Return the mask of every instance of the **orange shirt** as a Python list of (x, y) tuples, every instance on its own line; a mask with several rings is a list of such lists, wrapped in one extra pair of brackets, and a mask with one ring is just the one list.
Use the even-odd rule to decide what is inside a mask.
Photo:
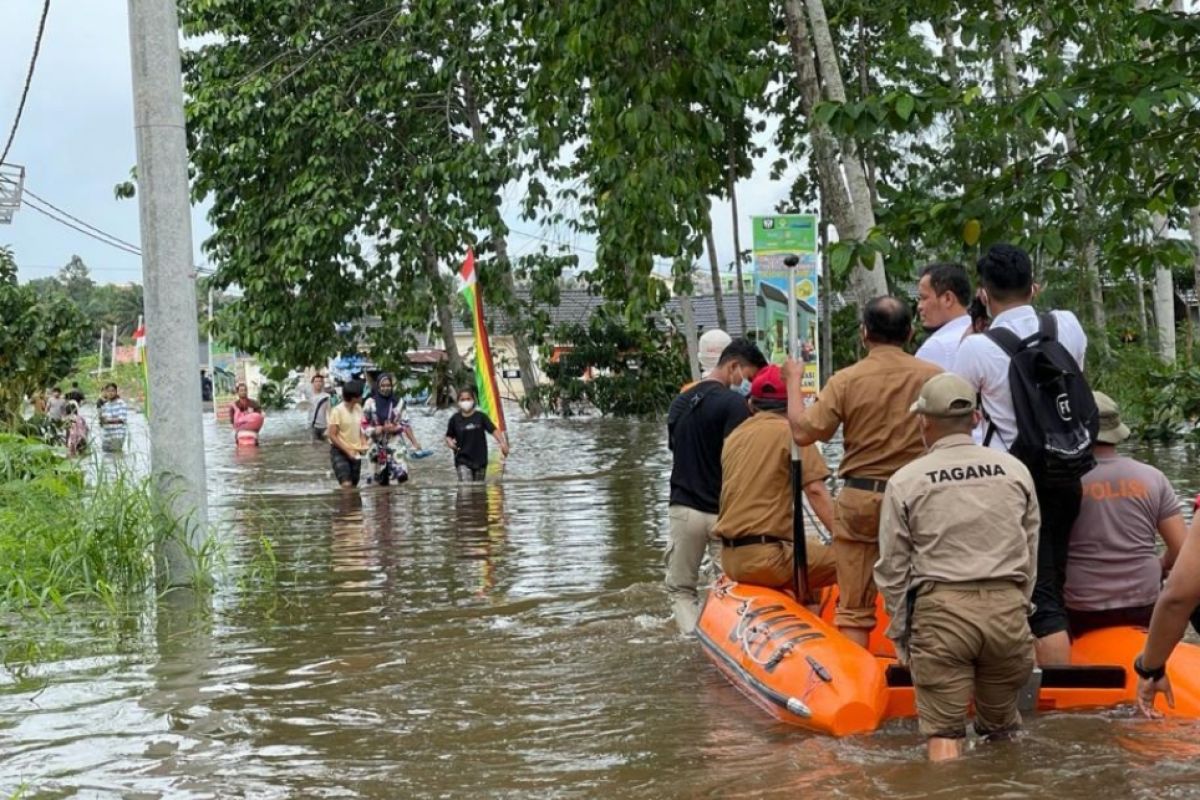
[(839, 469), (839, 475), (887, 480), (896, 470), (925, 453), (915, 416), (908, 411), (926, 381), (944, 370), (933, 364), (919, 359), (892, 345), (875, 345), (861, 361), (834, 374), (813, 405), (807, 408), (797, 427), (817, 440), (828, 441), (839, 427), (843, 425), (844, 453)]

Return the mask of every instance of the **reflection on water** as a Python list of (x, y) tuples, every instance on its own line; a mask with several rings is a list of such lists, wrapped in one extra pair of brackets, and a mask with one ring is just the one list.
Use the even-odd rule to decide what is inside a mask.
[[(309, 442), (301, 413), (270, 418), (259, 448), (234, 449), (227, 430), (207, 418), (209, 481), (217, 529), (228, 547), (231, 573), (210, 600), (181, 593), (160, 604), (154, 619), (98, 652), (82, 624), (69, 657), (41, 667), (44, 686), (10, 683), (0, 693), (0, 797), (27, 783), (33, 796), (96, 797), (694, 797), (991, 798), (1200, 797), (1200, 726), (1143, 722), (1126, 710), (1037, 717), (1022, 742), (988, 749), (956, 764), (929, 767), (912, 723), (897, 723), (870, 737), (839, 741), (802, 734), (765, 717), (710, 667), (693, 641), (675, 635), (660, 582), (669, 464), (661, 424), (596, 420), (518, 422), (512, 427), (513, 455), (482, 484), (459, 484), (448, 451), (412, 464), (412, 481), (400, 487), (341, 491), (330, 474), (327, 445)], [(1160, 448), (1140, 454), (1170, 474), (1185, 499), (1200, 485), (1195, 453)], [(446, 416), (417, 414), (418, 438), (439, 442)], [(274, 545), (273, 569), (262, 571), (264, 534)]]

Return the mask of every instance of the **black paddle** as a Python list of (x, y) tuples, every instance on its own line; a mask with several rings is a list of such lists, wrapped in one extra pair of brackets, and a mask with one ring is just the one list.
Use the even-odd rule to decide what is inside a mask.
[[(800, 447), (793, 440), (791, 444), (791, 468), (793, 511), (793, 587), (798, 603), (803, 604), (807, 593), (807, 572), (808, 566), (804, 520), (802, 471)], [(799, 263), (799, 256), (789, 255), (784, 258), (784, 263), (788, 268), (789, 352), (792, 359), (800, 358), (796, 320), (798, 310), (797, 305), (795, 271)]]

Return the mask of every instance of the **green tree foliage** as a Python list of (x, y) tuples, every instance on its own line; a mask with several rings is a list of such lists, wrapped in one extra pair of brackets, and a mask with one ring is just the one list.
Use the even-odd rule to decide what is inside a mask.
[[(531, 341), (590, 340), (590, 331), (553, 331), (536, 306), (553, 301), (568, 257), (545, 248), (531, 257), (509, 257), (505, 196), (530, 223), (564, 226), (597, 238), (596, 264), (585, 279), (608, 303), (600, 327), (619, 322), (650, 351), (663, 352), (649, 323), (670, 292), (652, 273), (656, 261), (672, 263), (680, 290), (703, 251), (713, 200), (763, 163), (762, 134), (773, 130), (777, 176), (807, 162), (782, 208), (822, 208), (841, 236), (828, 250), (835, 291), (848, 289), (853, 303), (879, 280), (861, 281), (862, 267), (882, 260), (892, 290), (906, 286), (923, 263), (947, 258), (969, 262), (994, 241), (1015, 241), (1033, 253), (1041, 286), (1093, 323), (1097, 358), (1122, 345), (1137, 296), (1133, 280), (1167, 266), (1184, 281), (1194, 252), (1183, 239), (1151, 234), (1155, 219), (1185, 231), (1188, 206), (1200, 205), (1200, 15), (1169, 12), (1165, 3), (1050, 4), (1025, 0), (776, 0), (772, 2), (633, 0), (417, 0), (413, 3), (183, 0), (186, 33), (201, 37), (186, 66), (196, 195), (211, 200), (215, 235), (207, 244), (219, 288), (239, 286), (244, 295), (222, 312), (221, 328), (233, 343), (287, 366), (313, 363), (365, 339), (383, 359), (398, 362), (417, 332), (449, 328), (455, 299), (447, 276), (469, 244), (477, 248), (485, 293)], [(335, 325), (371, 317), (384, 325), (337, 335)], [(511, 289), (518, 281), (533, 288), (531, 303), (522, 308)], [(1106, 337), (1104, 307), (1122, 336)]]
[(37, 292), (27, 286), (18, 285), (15, 257), (9, 248), (0, 247), (0, 377), (0, 421), (11, 420), (19, 413), (23, 399), (34, 392), (44, 389), (70, 373), (76, 360), (86, 348), (88, 330), (85, 317), (69, 299), (59, 296), (39, 297)]
[(676, 277), (685, 280), (692, 263), (701, 256), (710, 222), (711, 197), (726, 190), (732, 140), (734, 169), (744, 174), (750, 131), (761, 127), (751, 116), (753, 105), (763, 96), (771, 72), (757, 55), (770, 22), (766, 5), (719, 0), (689, 3), (649, 0), (615, 3), (593, 0), (568, 3), (532, 0), (523, 24), (534, 66), (526, 93), (529, 117), (535, 127), (538, 162), (551, 176), (579, 175), (559, 195), (580, 205), (580, 212), (570, 223), (598, 237), (597, 268), (588, 276), (599, 292), (623, 306), (627, 324), (637, 327), (667, 296), (664, 285), (650, 276), (656, 256), (674, 261)]
[(89, 337), (94, 341), (98, 338), (102, 329), (109, 337), (115, 325), (119, 337), (128, 339), (133, 334), (138, 320), (144, 313), (143, 290), (140, 284), (97, 284), (92, 280), (89, 269), (78, 255), (72, 257), (56, 276), (29, 281), (27, 285), (41, 297), (56, 297), (68, 299), (83, 313), (90, 325)]
[(662, 412), (690, 377), (682, 338), (656, 327), (651, 319), (636, 329), (629, 326), (623, 316), (601, 310), (586, 324), (561, 325), (555, 332), (555, 340), (566, 344), (558, 359), (545, 369), (551, 384), (539, 388), (541, 399), (548, 407), (566, 416), (591, 406), (605, 415), (626, 416), (654, 415)]
[[(210, 40), (189, 54), (186, 66), (196, 196), (211, 199), (215, 234), (204, 246), (218, 268), (213, 283), (220, 288), (237, 285), (244, 294), (221, 314), (221, 331), (234, 345), (286, 365), (310, 365), (366, 341), (375, 359), (397, 363), (431, 323), (436, 307), (444, 338), (450, 339), (448, 308), (457, 301), (443, 268), (457, 268), (469, 245), (478, 246), (480, 279), (490, 300), (508, 306), (518, 321), (510, 273), (546, 272), (551, 279), (574, 259), (542, 251), (512, 265), (502, 244), (506, 229), (500, 215), (504, 188), (521, 177), (516, 94), (522, 70), (509, 54), (515, 33), (501, 3), (431, 0), (400, 6), (379, 0), (355, 3), (270, 0), (252, 5), (193, 0), (182, 5), (185, 31)], [(359, 323), (374, 316), (384, 323), (364, 329)]]

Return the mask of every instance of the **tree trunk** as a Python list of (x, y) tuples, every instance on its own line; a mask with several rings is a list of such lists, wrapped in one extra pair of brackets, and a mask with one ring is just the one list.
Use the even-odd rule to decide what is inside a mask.
[(745, 308), (745, 298), (742, 267), (742, 253), (740, 244), (739, 219), (736, 188), (736, 150), (732, 139), (729, 139), (729, 158), (728, 189), (731, 205), (732, 233), (735, 253), (734, 262), (736, 286), (737, 290), (739, 319), (744, 337), (748, 330)]
[[(1189, 210), (1189, 228), (1193, 250), (1193, 275), (1195, 300), (1200, 305), (1200, 206), (1192, 206)], [(1189, 305), (1188, 310), (1189, 332), (1192, 328), (1192, 314), (1191, 309)], [(1189, 365), (1191, 356), (1189, 352)]]
[(1145, 290), (1143, 277), (1140, 271), (1135, 271), (1134, 278), (1136, 293), (1136, 305), (1138, 313), (1139, 327), (1143, 343), (1147, 341), (1149, 336), (1149, 328), (1147, 310), (1145, 299)]
[[(840, 66), (822, 0), (805, 0), (811, 29), (817, 64), (819, 68), (824, 95), (830, 101), (844, 104), (847, 100)], [(842, 154), (842, 165), (858, 229), (855, 239), (863, 241), (875, 224), (875, 220), (869, 187), (865, 171), (859, 155), (857, 145), (853, 138), (847, 137), (839, 142)], [(886, 293), (886, 281), (883, 280), (881, 256), (876, 263), (880, 271), (883, 293)]]
[[(1082, 254), (1084, 264), (1088, 298), (1097, 347), (1104, 359), (1110, 355), (1108, 343), (1107, 322), (1099, 264), (1098, 247), (1093, 237), (1089, 235)], [(1071, 171), (1074, 184), (1074, 197), (1086, 230), (1091, 231), (1097, 215), (1091, 203), (1083, 171), (1077, 166), (1071, 166)], [(1065, 133), (1068, 152), (1073, 153), (1078, 149), (1073, 122), (1069, 122)]]
[[(1176, 330), (1174, 316), (1174, 296), (1173, 275), (1169, 268), (1159, 264), (1155, 268), (1154, 299), (1154, 310), (1158, 335), (1158, 356), (1163, 363), (1173, 365), (1176, 361)], [(1164, 215), (1154, 214), (1152, 218), (1153, 232), (1156, 239), (1166, 238), (1168, 222)]]
[[(785, 0), (784, 7), (791, 55), (796, 71), (797, 86), (800, 90), (801, 111), (808, 120), (812, 150), (821, 196), (828, 209), (829, 215), (841, 238), (850, 241), (861, 240), (874, 224), (873, 210), (867, 205), (866, 212), (869, 221), (865, 226), (856, 206), (856, 198), (868, 198), (865, 178), (856, 157), (844, 159), (847, 172), (843, 172), (843, 159), (839, 156), (837, 144), (828, 127), (813, 120), (813, 111), (822, 98), (822, 94), (813, 42), (810, 38), (803, 0)], [(859, 262), (853, 266), (849, 278), (849, 293), (855, 302), (862, 305), (871, 298), (887, 293), (886, 277), (883, 272), (881, 256), (877, 255), (871, 268)], [(859, 194), (853, 192), (848, 177), (852, 167), (857, 171)], [(832, 76), (841, 86), (839, 73)], [(826, 21), (824, 29), (828, 42), (828, 25)], [(809, 0), (819, 6), (821, 0)], [(821, 20), (825, 19), (821, 8)]]
[[(821, 340), (818, 352), (821, 385), (824, 386), (829, 380), (832, 374), (832, 289), (828, 248), (828, 224), (823, 217), (819, 222), (819, 246), (821, 275), (819, 284), (821, 291), (820, 313), (821, 317)], [(824, 214), (824, 205), (822, 201), (822, 214)]]
[[(430, 290), (435, 300), (438, 322), (451, 374), (458, 377), (464, 370), (464, 364), (458, 350), (454, 331), (453, 316), (450, 303), (451, 299), (439, 272), (437, 255), (430, 243), (422, 242), (422, 265), (426, 278), (430, 284)], [(422, 226), (427, 227), (429, 215), (422, 213)]]
[[(950, 86), (955, 89), (962, 89), (961, 71), (958, 60), (957, 50), (954, 41), (954, 33), (948, 20), (940, 32), (942, 47), (942, 52), (947, 74), (950, 80)], [(964, 122), (964, 116), (960, 107), (956, 105), (952, 113), (956, 128), (962, 126)]]
[(715, 242), (712, 231), (711, 218), (705, 234), (709, 257), (718, 325), (723, 330), (728, 331), (728, 323), (723, 302), (723, 293), (719, 265), (715, 248)]
[[(1004, 30), (998, 43), (997, 50), (997, 56), (1001, 66), (1005, 89), (1009, 99), (1015, 98), (1020, 92), (1018, 73), (1012, 43), (1006, 30)], [(994, 0), (992, 19), (1004, 29), (1007, 29), (1007, 19), (1003, 0)]]
[(687, 292), (679, 293), (679, 304), (683, 329), (687, 352), (690, 373), (692, 381), (699, 381), (701, 377), (701, 371), (698, 359), (698, 335), (693, 312), (690, 288)]
[[(535, 417), (543, 414), (543, 409), (538, 399), (538, 376), (522, 324), (523, 314), (521, 314), (507, 248), (506, 231), (501, 228), (491, 230), (497, 261), (501, 269), (501, 280), (507, 296), (507, 309), (510, 323), (508, 332), (513, 338), (525, 399), (524, 407), (529, 415)], [(474, 142), (485, 150), (488, 140), (480, 119), (472, 80), (467, 70), (463, 70), (460, 74), (465, 112), (471, 129)]]

